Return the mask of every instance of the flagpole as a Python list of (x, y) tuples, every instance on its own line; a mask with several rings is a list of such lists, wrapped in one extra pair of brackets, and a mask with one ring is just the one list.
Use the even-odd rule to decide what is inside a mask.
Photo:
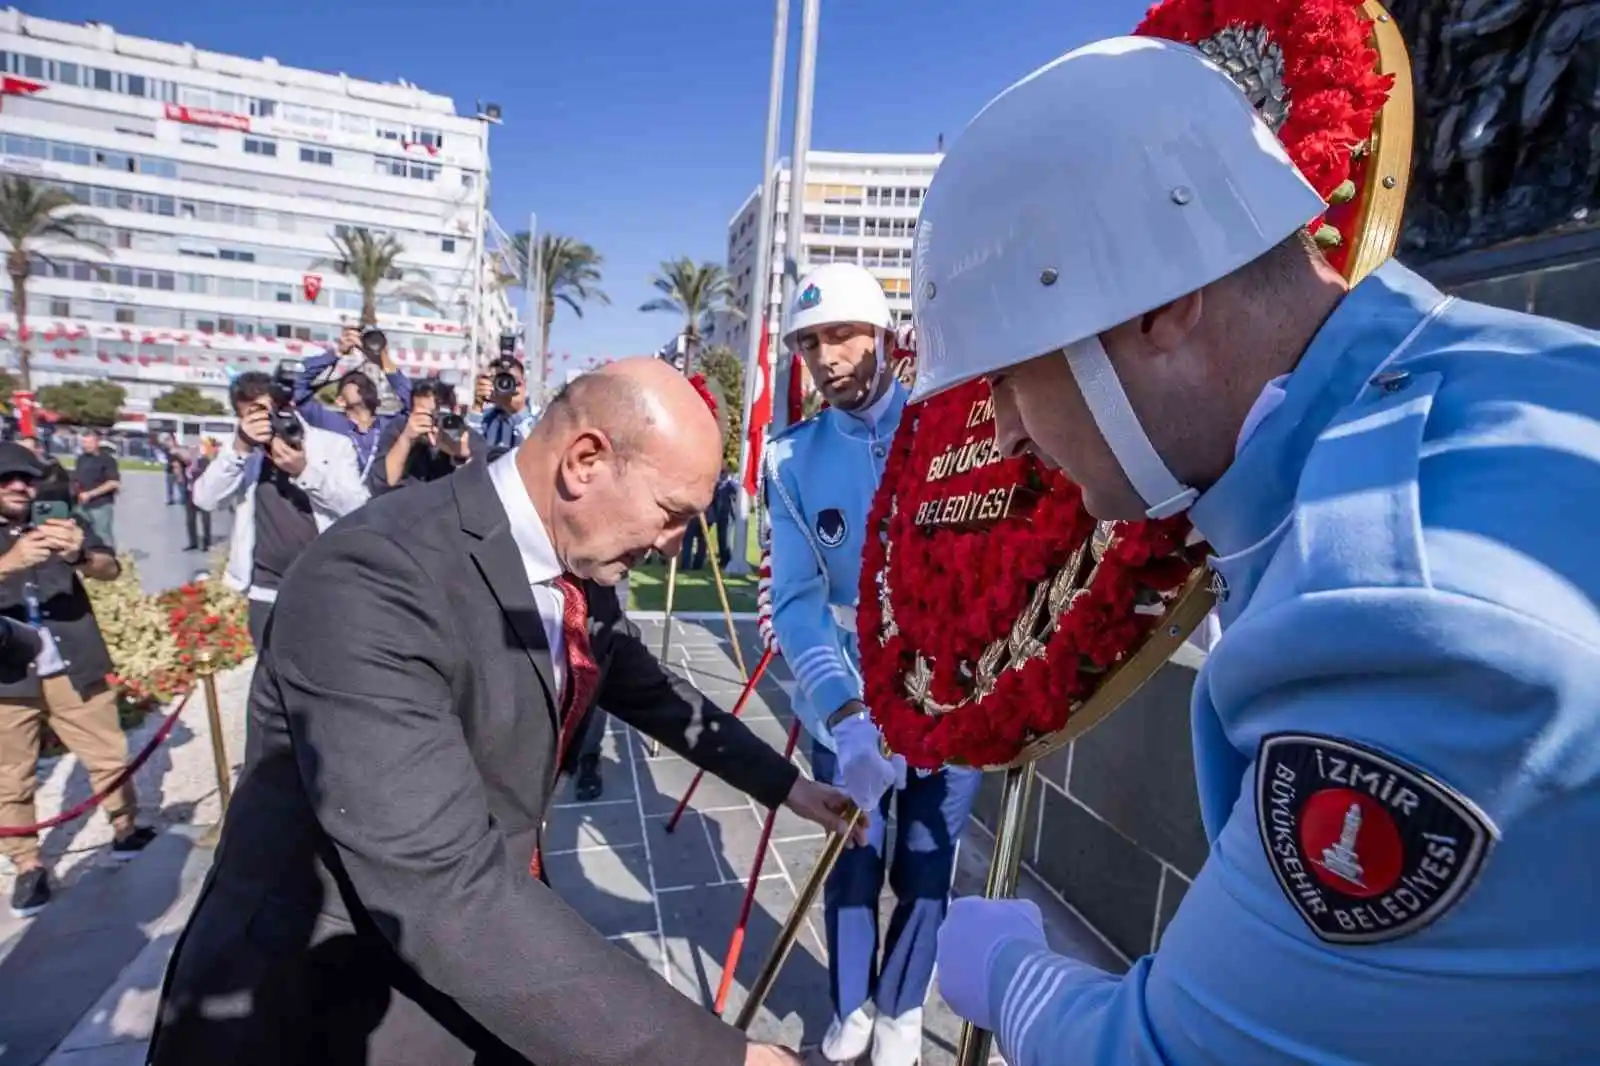
[[(744, 378), (743, 419), (741, 423), (740, 506), (733, 533), (734, 549), (727, 572), (737, 576), (751, 571), (745, 548), (752, 501), (743, 487), (747, 472), (760, 460), (761, 438), (752, 439), (751, 429), (757, 418), (771, 419), (771, 365), (766, 352), (770, 326), (773, 226), (776, 210), (776, 173), (783, 105), (788, 30), (790, 22), (788, 0), (775, 0), (767, 117), (760, 182), (758, 186), (756, 260), (749, 311)], [(754, 408), (764, 391), (769, 400), (767, 412), (757, 412)]]
[[(811, 135), (820, 12), (820, 0), (803, 0), (801, 42), (790, 167), (790, 183), (781, 307), (791, 306), (800, 273), (805, 269), (806, 259), (803, 245), (807, 160)], [(774, 425), (781, 428), (789, 407), (790, 370), (793, 354), (780, 350), (774, 357)]]

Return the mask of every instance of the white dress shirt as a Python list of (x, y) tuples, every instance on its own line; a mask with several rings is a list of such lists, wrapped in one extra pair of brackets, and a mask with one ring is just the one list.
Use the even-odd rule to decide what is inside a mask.
[(558, 699), (564, 698), (566, 659), (564, 643), (564, 595), (554, 582), (563, 575), (563, 568), (555, 553), (546, 528), (537, 512), (514, 464), (516, 453), (513, 449), (489, 465), (489, 477), (506, 513), (543, 626), (550, 652)]

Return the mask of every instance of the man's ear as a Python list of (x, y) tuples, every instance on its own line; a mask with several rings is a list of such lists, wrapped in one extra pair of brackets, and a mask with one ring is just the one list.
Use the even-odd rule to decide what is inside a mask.
[(577, 497), (584, 495), (597, 478), (602, 467), (612, 459), (614, 453), (611, 443), (604, 433), (597, 430), (589, 429), (576, 434), (562, 452), (560, 467), (561, 478), (570, 496)]
[(1203, 309), (1203, 291), (1197, 290), (1146, 313), (1141, 320), (1141, 330), (1147, 343), (1159, 351), (1166, 352), (1175, 351), (1183, 345), (1199, 323)]

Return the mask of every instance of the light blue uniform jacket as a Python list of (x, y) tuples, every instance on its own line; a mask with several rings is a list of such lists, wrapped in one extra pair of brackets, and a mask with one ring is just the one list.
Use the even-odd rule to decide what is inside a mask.
[(777, 642), (798, 684), (793, 707), (810, 734), (832, 751), (834, 745), (825, 720), (847, 701), (863, 696), (854, 621), (866, 523), (906, 398), (905, 388), (896, 383), (877, 419), (871, 423), (831, 407), (773, 437), (765, 452), (765, 490), (771, 533), (773, 627)]
[[(991, 955), (990, 996), (1002, 1049), (1013, 1066), (1456, 1063), (1525, 1065), (1600, 1061), (1600, 435), (1600, 336), (1567, 325), (1444, 298), (1416, 275), (1391, 262), (1356, 288), (1325, 324), (1285, 386), (1286, 396), (1191, 515), (1218, 555), (1224, 634), (1197, 680), (1192, 719), (1201, 811), (1212, 851), (1159, 946), (1121, 978), (1012, 940)], [(1327, 884), (1389, 890), (1362, 898), (1327, 894)], [(1339, 852), (1341, 824), (1353, 846)]]

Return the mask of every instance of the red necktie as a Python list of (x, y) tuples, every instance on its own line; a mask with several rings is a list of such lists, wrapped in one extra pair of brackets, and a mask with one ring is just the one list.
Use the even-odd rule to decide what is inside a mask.
[[(563, 595), (563, 639), (566, 654), (565, 689), (561, 703), (560, 730), (556, 755), (558, 772), (578, 725), (584, 718), (599, 681), (599, 669), (593, 658), (587, 632), (587, 602), (582, 586), (564, 574), (554, 582)], [(530, 864), (530, 873), (537, 878), (542, 874), (542, 859), (537, 846)]]

